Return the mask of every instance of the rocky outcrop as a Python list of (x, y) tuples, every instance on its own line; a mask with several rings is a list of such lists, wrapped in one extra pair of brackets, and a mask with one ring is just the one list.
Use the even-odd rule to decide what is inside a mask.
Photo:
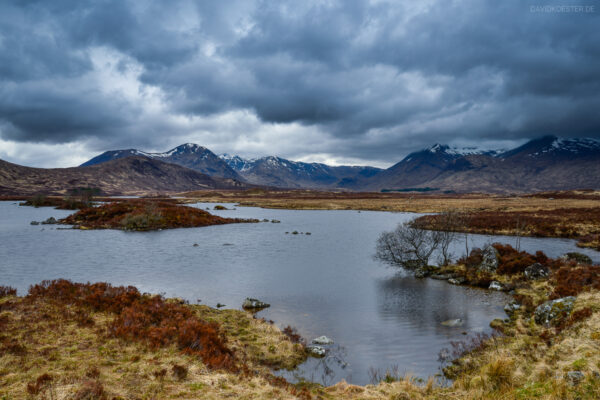
[(534, 314), (535, 322), (538, 324), (546, 326), (554, 326), (558, 325), (571, 314), (576, 297), (570, 296), (562, 298), (548, 301), (538, 306), (535, 310)]
[(524, 269), (524, 273), (525, 277), (530, 280), (544, 279), (548, 277), (550, 272), (548, 268), (544, 266), (539, 263), (535, 263)]
[(499, 253), (494, 247), (490, 245), (485, 247), (482, 251), (482, 255), (483, 259), (481, 263), (477, 266), (477, 270), (485, 272), (494, 273), (497, 269), (499, 265)]
[(246, 298), (242, 305), (242, 308), (248, 310), (256, 310), (263, 309), (271, 306), (269, 305), (271, 304), (266, 303), (254, 298)]

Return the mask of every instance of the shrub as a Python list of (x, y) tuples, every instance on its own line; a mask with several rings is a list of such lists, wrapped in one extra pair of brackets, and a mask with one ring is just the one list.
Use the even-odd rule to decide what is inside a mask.
[(214, 369), (222, 368), (232, 371), (237, 371), (234, 353), (227, 345), (225, 337), (220, 333), (218, 323), (201, 321), (187, 305), (167, 301), (161, 296), (142, 294), (134, 287), (115, 287), (107, 283), (84, 284), (63, 280), (43, 281), (43, 283), (30, 287), (28, 298), (31, 302), (38, 298), (44, 298), (53, 301), (99, 311), (114, 313), (116, 316), (109, 325), (109, 333), (114, 336), (130, 340), (142, 341), (155, 348), (176, 344), (182, 352), (199, 356), (208, 367)]
[(305, 342), (301, 335), (297, 332), (296, 328), (293, 327), (289, 325), (282, 330), (282, 331), (288, 338), (292, 343), (297, 343), (304, 344)]
[(29, 382), (27, 385), (27, 393), (34, 395), (38, 394), (47, 389), (50, 385), (53, 379), (49, 374), (45, 373), (37, 377), (36, 382)]
[(94, 379), (92, 380), (88, 380), (84, 382), (73, 398), (76, 400), (102, 400), (107, 398), (103, 386), (98, 380)]
[(568, 296), (575, 296), (580, 293), (592, 289), (600, 289), (600, 266), (582, 266), (578, 267), (570, 266), (562, 266), (554, 275), (555, 290), (550, 297), (552, 299)]
[(500, 274), (512, 275), (517, 273), (521, 273), (529, 266), (537, 262), (543, 265), (547, 264), (548, 260), (547, 256), (542, 252), (538, 251), (535, 256), (523, 251), (519, 251), (507, 244), (505, 245), (496, 243), (492, 245), (499, 252), (499, 266), (497, 272)]
[(0, 286), (0, 298), (12, 296), (16, 296), (17, 292), (18, 291), (14, 288), (9, 286)]
[(188, 371), (187, 367), (180, 365), (175, 364), (172, 368), (172, 373), (175, 378), (179, 380), (183, 380), (187, 377)]

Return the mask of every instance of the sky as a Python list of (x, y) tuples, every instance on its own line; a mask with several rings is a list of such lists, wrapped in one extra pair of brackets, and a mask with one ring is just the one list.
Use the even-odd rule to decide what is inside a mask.
[(485, 148), (510, 148), (536, 137), (551, 134), (564, 137), (600, 137), (600, 3), (589, 1), (545, 1), (540, 3), (523, 0), (408, 1), (360, 0), (334, 1), (241, 1), (13, 0), (0, 1), (0, 159), (37, 167), (73, 167), (106, 150), (135, 148), (146, 151), (164, 151), (186, 142), (201, 144), (216, 152), (252, 157), (276, 155), (295, 160), (388, 167), (413, 151), (438, 143)]

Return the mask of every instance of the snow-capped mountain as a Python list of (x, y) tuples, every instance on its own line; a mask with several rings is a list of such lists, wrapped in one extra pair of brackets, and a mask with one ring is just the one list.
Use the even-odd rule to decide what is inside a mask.
[(133, 149), (107, 151), (81, 165), (85, 166), (97, 164), (116, 159), (132, 156), (142, 156), (175, 164), (199, 171), (210, 176), (223, 178), (240, 179), (240, 176), (224, 161), (207, 148), (196, 144), (187, 143), (176, 147), (166, 152), (160, 153), (151, 153)]
[(492, 192), (550, 190), (585, 188), (600, 189), (600, 140), (587, 138), (558, 138), (554, 136), (545, 136), (530, 141), (512, 150), (484, 150), (472, 147), (462, 148), (439, 144), (411, 153), (396, 164), (385, 170), (371, 167), (341, 166), (335, 167), (324, 164), (293, 161), (275, 156), (247, 159), (234, 155), (225, 154), (218, 156), (205, 147), (189, 143), (181, 145), (163, 153), (152, 153), (131, 149), (107, 151), (82, 165), (92, 165), (131, 156), (140, 156), (176, 164), (199, 171), (211, 176), (238, 179), (253, 184), (285, 188), (341, 189), (378, 191), (384, 190), (408, 190), (414, 188), (431, 188), (441, 191), (479, 191)]
[(249, 183), (272, 186), (290, 188), (353, 188), (354, 183), (361, 177), (373, 176), (382, 170), (373, 167), (351, 166), (340, 166), (334, 167), (320, 163), (309, 163), (294, 161), (274, 156), (269, 156), (253, 159), (244, 159), (238, 156), (224, 154), (220, 156)]

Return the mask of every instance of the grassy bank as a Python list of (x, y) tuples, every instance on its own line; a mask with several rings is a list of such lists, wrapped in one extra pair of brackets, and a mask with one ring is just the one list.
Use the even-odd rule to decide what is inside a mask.
[[(523, 305), (509, 319), (492, 323), (503, 334), (492, 338), (467, 338), (451, 348), (451, 355), (458, 358), (445, 370), (455, 379), (451, 387), (437, 387), (432, 379), (425, 383), (409, 378), (382, 373), (383, 382), (376, 385), (356, 386), (342, 382), (330, 387), (307, 383), (293, 385), (272, 375), (271, 368), (293, 368), (305, 359), (306, 353), (302, 344), (296, 343), (273, 325), (242, 311), (213, 309), (140, 293), (134, 288), (115, 288), (105, 284), (84, 285), (61, 281), (34, 286), (26, 297), (16, 297), (14, 292), (5, 288), (0, 293), (0, 399), (33, 399), (187, 398), (308, 399), (595, 399), (600, 396), (600, 279), (593, 267), (570, 262), (553, 265), (549, 279), (526, 281), (521, 272), (494, 274), (487, 277), (514, 285), (515, 297)], [(535, 307), (548, 299), (566, 294), (577, 295), (574, 308), (556, 323), (547, 326), (536, 323), (532, 314)], [(466, 265), (445, 268), (444, 273), (460, 273)], [(575, 371), (581, 373), (579, 381), (573, 382), (569, 375)]]

